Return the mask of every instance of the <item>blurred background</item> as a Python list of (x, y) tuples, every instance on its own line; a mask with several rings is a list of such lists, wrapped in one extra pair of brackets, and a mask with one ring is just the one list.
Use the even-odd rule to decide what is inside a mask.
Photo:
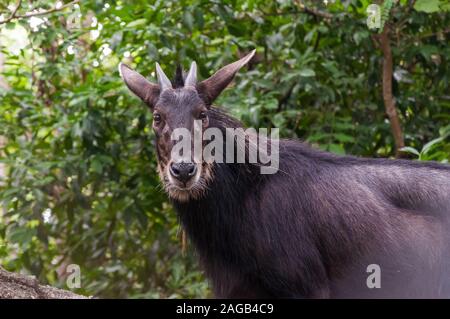
[[(199, 78), (206, 78), (219, 68), (255, 48), (257, 56), (216, 103), (251, 127), (279, 127), (282, 137), (298, 138), (334, 153), (373, 157), (399, 157), (446, 162), (450, 159), (450, 120), (449, 63), (450, 3), (444, 0), (384, 1), (217, 0), (105, 1), (99, 0), (65, 1), (36, 0), (32, 1), (0, 0), (0, 265), (10, 271), (34, 274), (43, 282), (66, 289), (67, 265), (78, 264), (81, 270), (81, 287), (74, 292), (102, 297), (153, 298), (208, 297), (211, 291), (198, 266), (192, 246), (183, 242), (177, 218), (160, 186), (156, 172), (150, 113), (146, 106), (130, 94), (119, 77), (117, 65), (122, 60), (152, 80), (157, 60), (168, 74), (173, 74), (178, 63), (187, 68), (194, 59), (199, 64)], [(367, 8), (372, 3), (379, 4), (381, 26), (369, 29)], [(389, 51), (392, 56), (392, 70), (389, 70)]]

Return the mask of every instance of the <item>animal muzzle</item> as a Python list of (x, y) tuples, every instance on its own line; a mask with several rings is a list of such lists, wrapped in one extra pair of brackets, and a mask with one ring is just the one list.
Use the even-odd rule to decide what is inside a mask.
[(169, 167), (169, 172), (172, 177), (180, 182), (184, 184), (186, 184), (196, 175), (197, 171), (197, 166), (195, 163), (183, 162), (172, 162)]

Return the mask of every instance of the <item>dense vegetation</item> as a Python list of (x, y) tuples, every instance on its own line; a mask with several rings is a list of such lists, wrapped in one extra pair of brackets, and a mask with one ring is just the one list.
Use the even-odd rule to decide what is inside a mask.
[[(77, 264), (81, 267), (81, 287), (75, 292), (106, 297), (200, 297), (209, 295), (208, 286), (199, 270), (191, 247), (184, 253), (177, 219), (160, 186), (156, 172), (150, 113), (138, 99), (130, 95), (119, 77), (116, 65), (123, 60), (151, 78), (154, 74), (154, 64), (157, 60), (168, 73), (173, 73), (178, 62), (186, 68), (193, 59), (199, 64), (199, 77), (205, 78), (218, 68), (252, 49), (257, 48), (257, 57), (247, 70), (242, 70), (233, 86), (216, 102), (249, 125), (256, 127), (279, 127), (283, 137), (297, 137), (334, 153), (376, 157), (404, 156), (412, 159), (448, 161), (450, 157), (449, 32), (449, 2), (444, 0), (380, 1), (381, 29), (368, 29), (366, 9), (371, 2), (363, 0), (323, 1), (280, 0), (276, 1), (250, 0), (211, 1), (200, 0), (116, 1), (95, 0), (75, 1), (66, 7), (49, 0), (17, 1), (0, 2), (0, 72), (0, 154), (3, 171), (0, 183), (0, 264), (10, 271), (34, 273), (41, 281), (65, 288), (66, 265)], [(392, 51), (393, 71), (386, 70), (386, 44)], [(392, 98), (383, 88), (383, 82), (392, 78)], [(386, 102), (395, 104), (396, 114), (386, 114)], [(30, 17), (26, 15), (39, 8), (51, 12)], [(393, 121), (399, 121), (401, 131), (392, 128)]]

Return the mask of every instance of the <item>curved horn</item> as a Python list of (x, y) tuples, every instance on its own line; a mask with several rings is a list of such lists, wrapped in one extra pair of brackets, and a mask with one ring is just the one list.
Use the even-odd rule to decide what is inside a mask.
[(161, 92), (167, 89), (172, 89), (172, 84), (168, 77), (165, 74), (158, 63), (156, 63), (156, 67), (157, 77)]
[(195, 89), (197, 82), (197, 66), (195, 61), (193, 61), (185, 81), (185, 87), (189, 87), (187, 86), (194, 87)]

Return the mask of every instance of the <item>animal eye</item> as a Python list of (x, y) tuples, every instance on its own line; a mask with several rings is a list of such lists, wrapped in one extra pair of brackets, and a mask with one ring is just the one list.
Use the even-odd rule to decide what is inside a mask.
[(153, 117), (154, 122), (157, 124), (161, 122), (161, 115), (159, 114), (154, 114)]
[(200, 112), (200, 113), (198, 117), (199, 119), (203, 120), (207, 118), (207, 115), (205, 111), (204, 111)]

